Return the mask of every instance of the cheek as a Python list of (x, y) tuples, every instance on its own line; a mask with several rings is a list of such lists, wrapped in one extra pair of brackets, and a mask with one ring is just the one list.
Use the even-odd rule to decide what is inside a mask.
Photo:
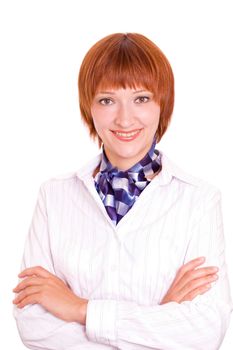
[(159, 107), (155, 109), (151, 115), (151, 122), (153, 126), (154, 124), (154, 127), (156, 130), (159, 124), (160, 118), (160, 109)]
[(96, 119), (93, 118), (93, 121), (95, 129), (98, 135), (101, 136), (101, 127)]
[(151, 128), (152, 130), (157, 129), (159, 123), (160, 117), (158, 114), (156, 114), (152, 113), (154, 114), (149, 114), (145, 115), (143, 121), (146, 126)]
[(102, 114), (100, 115), (102, 116), (97, 116), (96, 114), (93, 118), (93, 121), (95, 128), (96, 131), (99, 135), (100, 136), (103, 134), (104, 130), (108, 129), (109, 123), (108, 118)]
[(91, 111), (93, 120), (93, 121), (96, 131), (100, 131), (106, 129), (111, 129), (115, 116), (115, 112), (111, 109), (109, 108), (105, 110), (102, 107), (100, 111), (98, 108)]
[(158, 104), (156, 103), (152, 104), (148, 104), (143, 111), (141, 110), (140, 118), (143, 123), (147, 126), (149, 126), (153, 128), (153, 130), (158, 126), (160, 118), (160, 108)]
[(93, 118), (93, 121), (96, 126), (100, 126), (100, 128), (103, 124), (104, 126), (104, 123), (105, 119), (103, 115), (97, 116), (99, 115), (95, 115)]
[(102, 128), (102, 125), (105, 118), (104, 118), (102, 113), (99, 113), (98, 108), (92, 108), (91, 111), (91, 113), (93, 121), (96, 131), (97, 131)]

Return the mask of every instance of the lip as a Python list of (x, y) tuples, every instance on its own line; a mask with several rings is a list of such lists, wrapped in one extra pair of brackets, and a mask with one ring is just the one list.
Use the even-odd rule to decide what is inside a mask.
[[(134, 140), (139, 136), (142, 129), (133, 129), (135, 130), (131, 130), (126, 132), (127, 131), (117, 130), (112, 130), (113, 135), (119, 140), (122, 141), (129, 142)], [(134, 133), (133, 135), (129, 136), (127, 136), (127, 134), (131, 134)], [(120, 135), (117, 133), (125, 134), (125, 137), (124, 135)]]

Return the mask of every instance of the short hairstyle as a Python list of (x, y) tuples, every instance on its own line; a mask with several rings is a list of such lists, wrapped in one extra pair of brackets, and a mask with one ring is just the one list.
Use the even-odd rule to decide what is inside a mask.
[(160, 106), (160, 119), (156, 134), (156, 141), (159, 142), (168, 127), (174, 107), (174, 78), (171, 66), (168, 60), (158, 46), (142, 34), (134, 33), (114, 33), (103, 38), (94, 44), (86, 54), (80, 67), (78, 79), (79, 102), (81, 117), (89, 130), (90, 136), (94, 139), (98, 138), (100, 147), (102, 142), (96, 131), (91, 114), (91, 107), (95, 95), (100, 88), (133, 88), (142, 87), (154, 93), (154, 99)]

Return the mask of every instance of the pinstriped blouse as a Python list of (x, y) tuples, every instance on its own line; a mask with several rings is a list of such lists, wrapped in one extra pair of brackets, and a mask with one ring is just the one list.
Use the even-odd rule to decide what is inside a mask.
[[(77, 172), (58, 178), (52, 178), (41, 185), (34, 213), (25, 246), (22, 269), (39, 264), (64, 280), (78, 296), (88, 299), (86, 326), (63, 321), (50, 314), (39, 305), (29, 305), (21, 310), (15, 307), (14, 312), (20, 335), (25, 345), (32, 349), (76, 350), (81, 349), (158, 349), (171, 350), (206, 349), (210, 350), (219, 348), (227, 328), (232, 307), (224, 253), (224, 239), (221, 206), (221, 196), (219, 190), (203, 181), (187, 174), (175, 165), (162, 153), (162, 170), (144, 190), (132, 208), (123, 218), (117, 226), (113, 225), (95, 188), (93, 174), (100, 161), (100, 156), (95, 157), (89, 164)], [(163, 305), (159, 305), (175, 277), (178, 270), (183, 264), (199, 256), (206, 256), (205, 266), (219, 266), (219, 278), (207, 293), (197, 296), (194, 300), (181, 303), (171, 302)]]

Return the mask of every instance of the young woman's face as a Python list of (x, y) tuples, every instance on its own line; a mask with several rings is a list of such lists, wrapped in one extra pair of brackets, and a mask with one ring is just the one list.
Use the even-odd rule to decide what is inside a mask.
[(160, 108), (153, 98), (153, 93), (141, 88), (134, 89), (124, 88), (111, 90), (105, 91), (101, 89), (97, 92), (93, 100), (91, 111), (96, 131), (103, 142), (105, 151), (108, 158), (112, 165), (117, 167), (122, 170), (127, 170), (143, 158), (150, 148), (159, 123), (160, 113)]

